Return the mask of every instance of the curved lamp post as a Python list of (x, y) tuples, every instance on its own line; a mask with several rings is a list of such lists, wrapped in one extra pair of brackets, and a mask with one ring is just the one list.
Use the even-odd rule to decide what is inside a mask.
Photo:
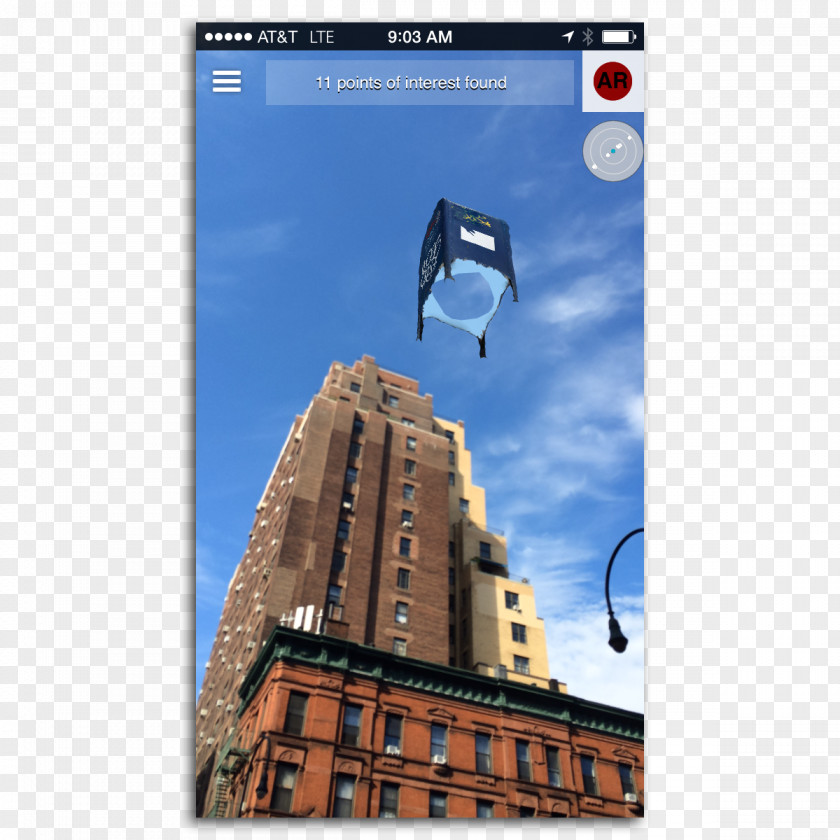
[(643, 533), (644, 529), (640, 528), (629, 532), (618, 544), (613, 552), (607, 567), (605, 582), (605, 593), (609, 616), (609, 620), (608, 624), (610, 632), (609, 645), (618, 653), (623, 653), (627, 646), (628, 642), (627, 638), (622, 634), (618, 620), (614, 618), (614, 613), (611, 604), (609, 592), (609, 581), (612, 566), (616, 556), (626, 541), (636, 534)]
[(268, 792), (268, 769), (271, 752), (271, 745), (268, 737), (268, 733), (263, 733), (254, 747), (253, 754), (256, 755), (257, 750), (264, 739), (268, 742), (268, 746), (264, 762), (264, 766), (260, 781), (255, 791), (258, 799), (264, 799)]

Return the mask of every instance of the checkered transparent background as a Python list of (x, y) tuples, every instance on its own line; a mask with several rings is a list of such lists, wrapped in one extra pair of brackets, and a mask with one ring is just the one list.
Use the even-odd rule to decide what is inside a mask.
[[(0, 139), (2, 143), (2, 284), (0, 288), (0, 505), (2, 660), (0, 664), (0, 828), (5, 836), (112, 837), (249, 836), (267, 831), (265, 824), (196, 823), (194, 816), (194, 558), (193, 26), (195, 19), (460, 19), (483, 20), (631, 19), (648, 21), (648, 212), (647, 817), (635, 822), (574, 821), (559, 830), (584, 836), (687, 836), (827, 838), (838, 834), (840, 583), (829, 565), (838, 555), (838, 337), (838, 150), (838, 20), (822, 2), (542, 2), (538, 0), (330, 2), (5, 2), (0, 7)], [(451, 836), (555, 835), (557, 824), (436, 822), (338, 825), (303, 820), (287, 832), (297, 838)]]

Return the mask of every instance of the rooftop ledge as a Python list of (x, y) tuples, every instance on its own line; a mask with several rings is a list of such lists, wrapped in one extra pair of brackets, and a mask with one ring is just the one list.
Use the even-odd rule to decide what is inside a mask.
[(513, 681), (477, 674), (470, 671), (393, 654), (387, 651), (337, 638), (276, 626), (239, 690), (242, 700), (237, 715), (241, 715), (276, 661), (280, 661), (330, 672), (344, 673), (454, 700), (542, 718), (563, 724), (586, 728), (638, 742), (644, 741), (644, 718), (642, 714)]

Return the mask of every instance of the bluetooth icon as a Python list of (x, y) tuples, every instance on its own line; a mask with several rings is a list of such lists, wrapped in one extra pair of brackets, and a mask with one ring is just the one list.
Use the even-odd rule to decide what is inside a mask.
[(583, 35), (585, 44), (587, 47), (592, 45), (593, 41), (592, 35), (594, 34), (590, 28), (588, 28), (582, 33)]

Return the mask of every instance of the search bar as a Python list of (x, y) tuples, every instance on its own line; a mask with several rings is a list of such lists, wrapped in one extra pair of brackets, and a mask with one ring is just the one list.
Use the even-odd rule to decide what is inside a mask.
[(266, 61), (266, 105), (574, 105), (574, 62), (570, 60), (336, 60), (299, 60), (291, 59)]

